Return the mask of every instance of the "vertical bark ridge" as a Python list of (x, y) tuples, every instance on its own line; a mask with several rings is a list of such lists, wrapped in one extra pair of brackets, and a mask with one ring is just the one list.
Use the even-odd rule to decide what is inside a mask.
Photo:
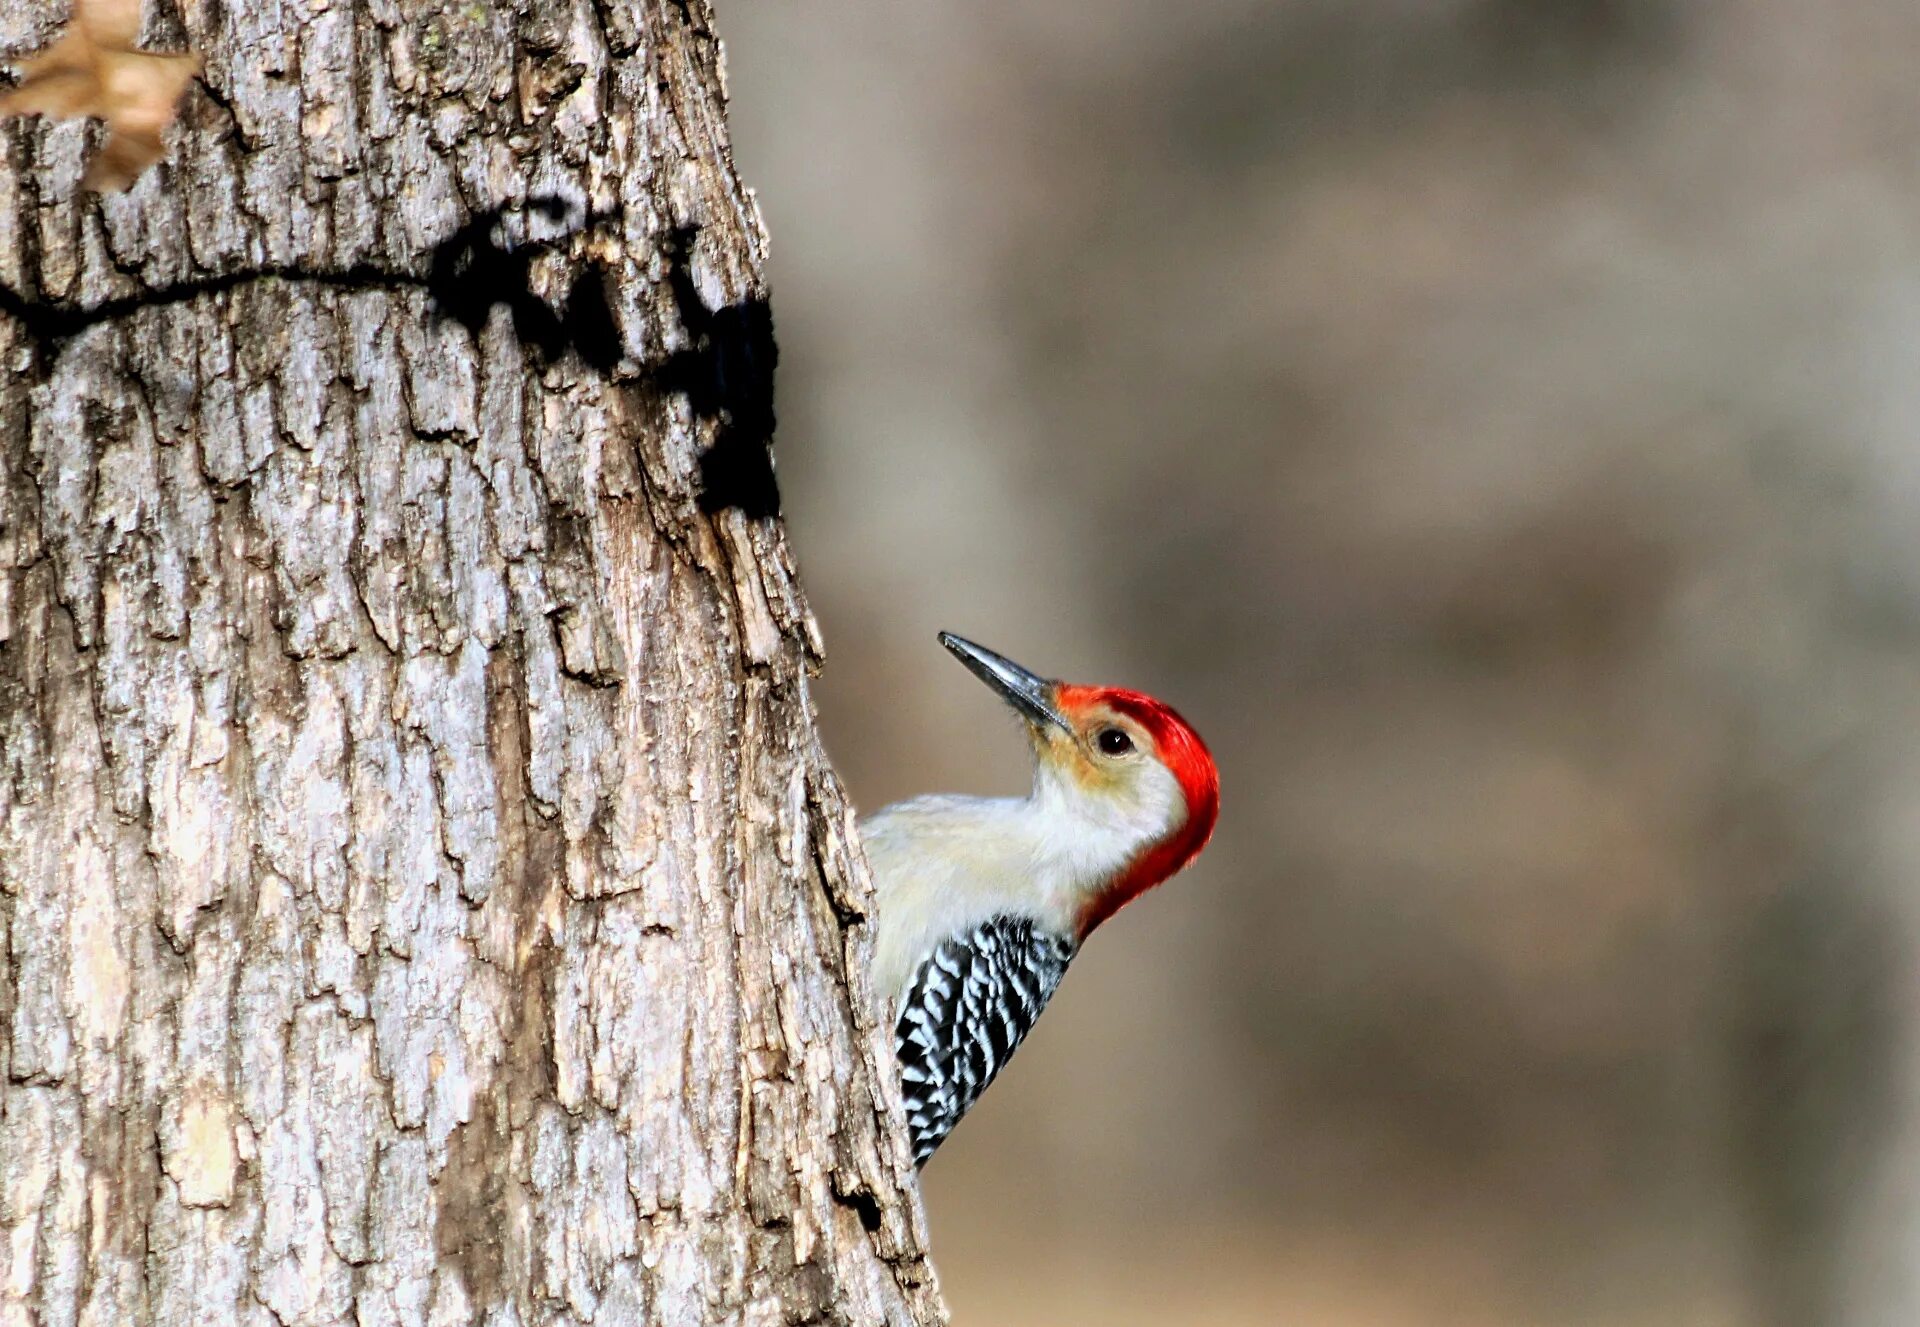
[[(92, 129), (77, 121), (0, 124), (0, 282), (28, 301), (101, 311), (56, 335), (0, 316), (0, 1133), (0, 1324), (941, 1323), (865, 975), (867, 889), (847, 806), (819, 748), (805, 680), (820, 651), (780, 523), (710, 501), (699, 461), (728, 422), (652, 372), (675, 352), (698, 355), (668, 278), (685, 261), (709, 310), (763, 300), (764, 231), (729, 159), (718, 47), (705, 4), (648, 0), (486, 5), (187, 0), (147, 14), (151, 45), (190, 45), (207, 59), (168, 158), (122, 196), (80, 194)], [(497, 208), (527, 290), (465, 322), (425, 290), (437, 244)], [(541, 311), (567, 316), (579, 291), (600, 291), (622, 341), (613, 354), (566, 321), (559, 345), (532, 345)], [(14, 55), (40, 46), (64, 18), (51, 0), (0, 0), (0, 45)]]

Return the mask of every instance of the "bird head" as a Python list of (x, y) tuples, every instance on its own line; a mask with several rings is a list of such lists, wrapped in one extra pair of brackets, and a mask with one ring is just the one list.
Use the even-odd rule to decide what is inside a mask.
[(1146, 694), (1118, 688), (1080, 685), (1045, 679), (993, 651), (943, 631), (939, 641), (971, 671), (995, 690), (1024, 721), (1035, 753), (1034, 801), (1046, 812), (1058, 854), (1073, 865), (1084, 896), (1077, 919), (1081, 939), (1131, 900), (1180, 871), (1197, 856), (1212, 834), (1218, 811), (1218, 774), (1208, 749), (1193, 728), (1172, 708)]

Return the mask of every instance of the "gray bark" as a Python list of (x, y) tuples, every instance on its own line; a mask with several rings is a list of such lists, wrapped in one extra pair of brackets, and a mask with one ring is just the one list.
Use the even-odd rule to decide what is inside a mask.
[[(0, 1324), (930, 1324), (943, 1322), (894, 1105), (890, 1054), (865, 990), (867, 884), (847, 806), (818, 746), (805, 680), (819, 649), (779, 521), (702, 507), (699, 458), (717, 425), (647, 373), (688, 338), (663, 277), (668, 232), (695, 227), (692, 265), (705, 304), (718, 309), (761, 292), (765, 234), (729, 159), (718, 47), (702, 0), (522, 0), (509, 4), (190, 0), (146, 14), (146, 45), (206, 57), (165, 160), (122, 196), (79, 191), (93, 130), (76, 120), (0, 124), (0, 282), (71, 308), (243, 271), (291, 274), (135, 308), (50, 345), (0, 321)], [(510, 214), (503, 230), (552, 241), (532, 275), (550, 307), (597, 264), (626, 353), (611, 372), (529, 350), (500, 306), (477, 334), (436, 314), (417, 284), (306, 280), (297, 273), (424, 272), (435, 244), (474, 215), (548, 192), (574, 200), (567, 219)], [(10, 58), (42, 45), (65, 18), (56, 0), (0, 0), (0, 46)]]

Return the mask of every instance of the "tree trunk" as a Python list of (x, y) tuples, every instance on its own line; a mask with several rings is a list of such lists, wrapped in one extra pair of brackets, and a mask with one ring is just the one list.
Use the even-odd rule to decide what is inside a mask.
[[(0, 123), (0, 361), (0, 1324), (930, 1324), (943, 1322), (897, 1123), (889, 1048), (867, 1012), (864, 878), (848, 809), (819, 748), (804, 680), (818, 649), (777, 517), (765, 451), (770, 361), (758, 212), (729, 160), (717, 44), (703, 0), (519, 0), (514, 4), (191, 0), (147, 12), (144, 46), (204, 56), (166, 158), (121, 196), (79, 190), (98, 127), (37, 117)], [(63, 0), (0, 0), (0, 41), (12, 56), (41, 47), (65, 21)]]

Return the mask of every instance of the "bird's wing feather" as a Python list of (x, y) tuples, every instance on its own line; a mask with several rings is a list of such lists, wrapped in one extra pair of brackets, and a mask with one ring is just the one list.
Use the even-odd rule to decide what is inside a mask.
[(901, 1003), (895, 1032), (904, 1100), (916, 1165), (924, 1164), (1002, 1068), (1046, 1006), (1076, 951), (1073, 940), (1036, 927), (1030, 919), (1001, 915), (941, 944), (916, 972)]

